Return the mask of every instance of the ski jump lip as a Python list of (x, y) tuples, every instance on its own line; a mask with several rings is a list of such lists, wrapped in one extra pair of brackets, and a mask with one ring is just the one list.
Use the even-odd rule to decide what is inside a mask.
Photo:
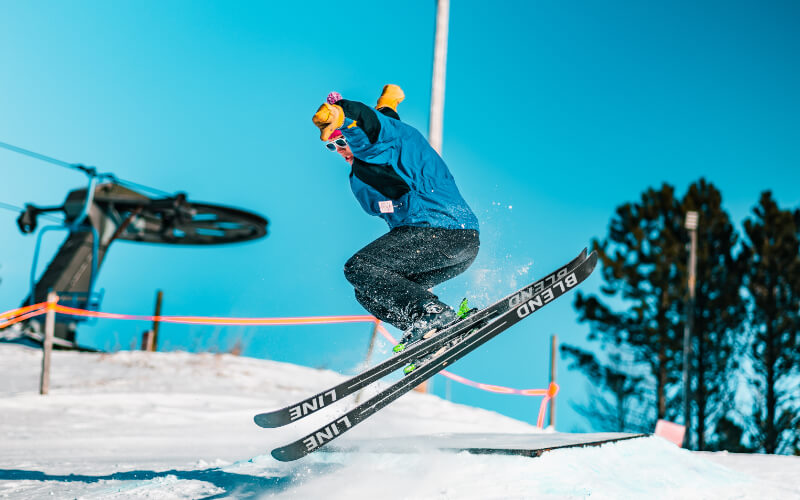
[(545, 433), (523, 434), (493, 433), (444, 433), (363, 440), (351, 440), (347, 443), (323, 448), (320, 452), (331, 453), (358, 452), (369, 453), (418, 453), (422, 450), (432, 449), (447, 452), (459, 453), (465, 451), (472, 454), (485, 454), (512, 455), (536, 458), (549, 451), (571, 448), (594, 447), (616, 442), (653, 436), (645, 433), (598, 432), (600, 433)]

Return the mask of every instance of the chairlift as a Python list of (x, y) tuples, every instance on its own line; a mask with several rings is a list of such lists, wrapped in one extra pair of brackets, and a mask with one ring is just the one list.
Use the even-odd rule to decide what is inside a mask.
[[(22, 305), (44, 302), (49, 291), (55, 291), (59, 297), (59, 304), (71, 307), (98, 311), (105, 291), (95, 291), (97, 275), (109, 247), (116, 240), (155, 244), (180, 245), (219, 245), (250, 241), (266, 236), (268, 220), (252, 212), (215, 204), (189, 202), (185, 193), (178, 193), (172, 196), (153, 198), (123, 185), (111, 174), (98, 174), (94, 168), (77, 165), (88, 177), (87, 187), (71, 191), (62, 205), (53, 207), (39, 207), (28, 203), (16, 221), (22, 233), (29, 234), (36, 232), (38, 216), (43, 213), (60, 212), (64, 214), (63, 224), (45, 226), (38, 232), (30, 278), (30, 291)], [(54, 344), (63, 348), (79, 348), (76, 339), (77, 324), (86, 321), (85, 317), (58, 314), (56, 323)], [(51, 262), (37, 281), (36, 273), (43, 235), (56, 230), (66, 231), (68, 235)], [(24, 331), (29, 338), (41, 343), (43, 326), (41, 318), (33, 318), (27, 321)]]

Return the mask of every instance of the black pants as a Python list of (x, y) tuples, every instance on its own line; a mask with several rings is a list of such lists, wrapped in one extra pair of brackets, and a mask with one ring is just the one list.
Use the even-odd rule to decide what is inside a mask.
[(411, 326), (411, 318), (416, 308), (430, 300), (438, 298), (427, 289), (463, 273), (476, 258), (480, 244), (478, 231), (472, 230), (404, 226), (395, 228), (357, 252), (345, 265), (344, 273), (349, 282), (354, 285), (356, 298), (374, 317), (405, 331)]

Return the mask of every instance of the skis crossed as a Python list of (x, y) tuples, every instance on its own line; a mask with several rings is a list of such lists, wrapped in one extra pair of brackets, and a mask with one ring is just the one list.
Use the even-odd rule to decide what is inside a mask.
[(592, 273), (598, 259), (595, 253), (587, 256), (585, 248), (576, 258), (552, 273), (460, 321), (438, 333), (433, 337), (414, 344), (400, 353), (333, 387), (299, 402), (281, 409), (256, 415), (254, 419), (259, 426), (272, 428), (282, 426), (304, 418), (350, 395), (406, 365), (410, 361), (433, 356), (403, 378), (319, 429), (287, 445), (271, 451), (274, 458), (283, 461), (296, 460), (320, 448), (479, 346), (578, 285)]

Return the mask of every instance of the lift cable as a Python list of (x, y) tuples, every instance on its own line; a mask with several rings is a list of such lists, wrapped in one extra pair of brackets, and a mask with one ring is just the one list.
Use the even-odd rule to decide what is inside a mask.
[[(25, 208), (19, 207), (18, 206), (2, 202), (0, 202), (0, 209), (3, 209), (14, 212), (18, 214), (25, 211)], [(42, 213), (39, 216), (52, 220), (56, 222), (64, 222), (64, 219), (47, 213)]]
[(0, 147), (16, 153), (30, 157), (45, 162), (65, 168), (80, 171), (92, 177), (97, 177), (109, 180), (114, 183), (123, 186), (144, 190), (166, 197), (172, 196), (172, 194), (167, 192), (130, 181), (123, 180), (110, 173), (97, 173), (96, 168), (74, 163), (70, 163), (0, 141)]

